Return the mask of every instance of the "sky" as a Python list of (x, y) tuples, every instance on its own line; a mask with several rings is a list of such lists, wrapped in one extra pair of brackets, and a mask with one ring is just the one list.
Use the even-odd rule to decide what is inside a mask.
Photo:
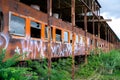
[(100, 4), (102, 8), (100, 10), (101, 14), (104, 18), (105, 19), (112, 19), (112, 21), (111, 22), (107, 22), (113, 31), (115, 32), (119, 39), (120, 39), (120, 0), (98, 0), (98, 1)]

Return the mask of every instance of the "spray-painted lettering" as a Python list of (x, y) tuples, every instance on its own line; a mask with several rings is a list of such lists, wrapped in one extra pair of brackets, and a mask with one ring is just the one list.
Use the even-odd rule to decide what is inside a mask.
[(3, 33), (0, 33), (0, 47), (6, 49), (7, 49), (9, 43), (9, 39), (10, 39), (8, 35)]
[[(43, 40), (33, 40), (29, 38), (25, 38), (27, 39), (21, 41), (22, 49), (22, 53), (26, 53), (26, 57), (30, 57), (35, 59), (37, 54), (38, 53), (40, 57), (45, 57), (44, 52), (46, 48), (42, 41)], [(22, 57), (25, 58), (25, 55)]]

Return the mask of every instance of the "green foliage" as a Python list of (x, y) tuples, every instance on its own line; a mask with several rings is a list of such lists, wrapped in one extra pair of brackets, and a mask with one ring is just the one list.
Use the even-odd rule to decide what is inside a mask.
[(37, 73), (38, 79), (39, 80), (46, 80), (48, 78), (47, 75), (48, 69), (47, 64), (47, 60), (45, 59), (42, 61), (30, 61), (32, 60), (27, 61), (28, 63), (28, 67), (30, 67), (32, 72), (33, 72)]
[[(17, 59), (21, 56), (19, 55), (15, 55), (11, 58), (4, 61), (6, 50), (2, 49), (0, 52), (0, 79), (3, 80), (30, 80), (30, 79), (34, 80), (35, 78), (34, 79), (35, 75), (34, 77), (33, 74), (33, 73), (27, 71), (28, 69), (29, 68), (24, 68), (14, 67), (10, 67), (13, 66), (17, 61)], [(36, 74), (34, 72), (34, 74), (34, 75)]]
[(3, 66), (3, 62), (4, 64), (3, 60), (5, 57), (5, 50), (3, 49), (4, 50), (0, 50), (0, 70)]
[(88, 79), (89, 77), (94, 75), (98, 70), (100, 65), (99, 56), (100, 55), (95, 55), (93, 54), (89, 56), (88, 59), (88, 64), (87, 65), (83, 64), (79, 65), (77, 69), (76, 68), (76, 72), (75, 77), (77, 78), (81, 78)]
[(72, 59), (73, 58), (69, 57), (65, 59), (59, 59), (58, 62), (54, 62), (52, 63), (52, 67), (53, 69), (64, 70), (70, 72), (71, 72), (72, 63)]
[(50, 78), (52, 80), (71, 80), (71, 76), (70, 73), (64, 70), (60, 70), (60, 71), (56, 69), (52, 69), (52, 72)]
[(73, 58), (69, 57), (66, 59), (59, 59), (58, 62), (52, 62), (52, 69), (51, 80), (71, 80), (71, 76), (72, 70), (71, 72), (72, 68), (72, 59)]
[[(79, 80), (79, 79), (92, 80), (116, 80), (120, 79), (119, 75), (120, 73), (120, 51), (113, 50), (108, 53), (103, 53), (101, 50), (97, 49), (96, 50), (91, 52), (91, 55), (89, 55), (88, 60), (88, 64), (84, 65), (86, 64), (78, 65), (76, 68), (75, 78)], [(48, 61), (45, 59), (40, 60), (42, 61), (35, 61), (29, 60), (27, 61), (28, 65), (27, 68), (23, 67), (13, 67), (13, 65), (15, 65), (18, 60), (20, 56), (21, 55), (15, 55), (11, 58), (7, 60), (4, 60), (6, 51), (4, 49), (0, 51), (0, 79), (3, 80), (48, 80)], [(71, 80), (72, 68), (72, 59), (70, 56), (69, 58), (63, 59), (59, 59), (58, 61), (52, 62), (52, 67), (50, 71), (51, 71), (50, 76), (50, 80)], [(95, 51), (95, 55), (94, 53)], [(97, 51), (97, 55), (96, 53)]]
[(101, 63), (102, 66), (101, 66), (104, 70), (104, 72), (102, 73), (107, 73), (111, 72), (112, 75), (112, 72), (111, 71), (115, 70), (116, 66), (118, 66), (118, 65), (120, 62), (119, 63), (120, 57), (120, 53), (118, 51), (114, 50), (110, 51), (109, 53), (103, 54), (102, 54), (100, 58), (101, 60), (102, 65)]
[[(2, 61), (4, 60), (6, 51), (5, 50), (1, 50), (0, 59), (0, 79), (3, 80), (47, 80), (48, 78), (48, 64), (46, 59), (44, 59), (41, 61), (33, 61), (29, 60), (27, 61), (28, 65), (27, 68), (23, 67), (13, 67), (13, 65), (15, 65), (18, 60), (18, 58), (21, 56), (16, 54), (12, 58), (5, 60), (7, 61)], [(66, 58), (68, 59), (59, 59), (58, 62), (52, 62), (52, 65), (50, 79), (53, 80), (71, 80), (71, 73), (72, 59), (70, 58)]]
[[(66, 58), (68, 59), (59, 59), (58, 62), (52, 62), (51, 74), (50, 75), (50, 80), (71, 80), (71, 62), (72, 62), (71, 58)], [(30, 71), (37, 73), (38, 79), (39, 80), (47, 80), (48, 78), (47, 74), (48, 76), (48, 66), (47, 61), (48, 60), (44, 59), (41, 61), (33, 61), (29, 60), (27, 61), (28, 65), (28, 68), (29, 66), (32, 70)]]
[(26, 71), (28, 70), (24, 68), (20, 68), (10, 67), (9, 68), (1, 69), (0, 72), (0, 78), (4, 80), (30, 80), (31, 79), (31, 75), (33, 75), (29, 72)]
[(113, 50), (107, 53), (102, 53), (94, 55), (95, 54), (90, 55), (88, 58), (88, 64), (86, 65), (83, 64), (79, 66), (76, 70), (76, 78), (84, 79), (89, 80), (89, 79), (91, 80), (95, 80), (93, 79), (98, 80), (112, 80), (110, 79), (118, 80), (118, 76), (115, 76), (116, 71), (119, 71), (120, 73), (120, 64), (119, 66), (120, 62), (119, 63), (120, 59), (120, 52), (116, 50)]

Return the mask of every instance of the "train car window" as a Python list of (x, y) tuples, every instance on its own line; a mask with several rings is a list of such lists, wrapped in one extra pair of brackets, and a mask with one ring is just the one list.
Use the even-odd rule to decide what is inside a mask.
[(80, 37), (80, 44), (83, 44), (83, 37)]
[(70, 43), (72, 43), (72, 34), (70, 34)]
[(77, 34), (76, 37), (76, 43), (79, 43), (79, 39)]
[(51, 27), (51, 34), (50, 35), (52, 41), (53, 38), (53, 27)]
[(11, 14), (10, 25), (10, 32), (11, 34), (24, 36), (25, 34), (25, 19), (18, 16), (12, 15)]
[(59, 29), (56, 29), (56, 41), (62, 41), (61, 37), (62, 33), (63, 32)]
[(65, 31), (64, 34), (64, 42), (66, 43), (67, 42), (68, 44), (68, 32)]
[(48, 26), (46, 24), (45, 29), (45, 39), (48, 39)]
[[(48, 26), (46, 24), (45, 29), (45, 39), (48, 39)], [(51, 32), (50, 30), (51, 34), (50, 35), (52, 41), (53, 33), (52, 35), (53, 31), (53, 27), (51, 27)]]
[(31, 37), (36, 38), (41, 38), (41, 24), (40, 24), (37, 22), (31, 21), (30, 25), (31, 27), (30, 31), (31, 29)]
[(87, 38), (87, 43), (89, 47), (91, 45), (90, 38)]
[(3, 14), (0, 10), (0, 32), (4, 31), (3, 30), (4, 24)]
[(90, 39), (90, 43), (92, 46), (93, 42), (93, 41), (94, 40)]

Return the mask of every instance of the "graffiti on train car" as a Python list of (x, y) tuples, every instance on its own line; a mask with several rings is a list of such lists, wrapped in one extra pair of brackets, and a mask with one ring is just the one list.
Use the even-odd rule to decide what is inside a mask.
[[(26, 56), (27, 57), (31, 57), (35, 59), (37, 55), (37, 53), (38, 53), (40, 57), (44, 58), (45, 56), (45, 52), (47, 52), (47, 48), (48, 48), (46, 43), (45, 45), (45, 42), (40, 39), (41, 40), (34, 40), (29, 37), (24, 38), (26, 39), (21, 40), (21, 50), (19, 51), (18, 47), (16, 47), (17, 50), (15, 51), (17, 52), (18, 49), (18, 52), (22, 51), (20, 52), (23, 53), (27, 53)], [(58, 42), (60, 43), (52, 42), (51, 40), (51, 48), (50, 46), (51, 50), (51, 54), (52, 52), (51, 56), (54, 57), (60, 56), (58, 57), (66, 56), (70, 56), (72, 53), (72, 47), (71, 43), (66, 43)], [(77, 44), (75, 43), (74, 53), (77, 54), (84, 54), (85, 49), (84, 48), (85, 44), (84, 41), (81, 41)], [(23, 60), (25, 57), (25, 55), (23, 55)]]
[(82, 55), (84, 55), (85, 47), (84, 49), (85, 46), (83, 42), (83, 44), (79, 43), (77, 44), (75, 44), (75, 48), (74, 52), (77, 56), (77, 54)]
[[(30, 56), (34, 58), (35, 59), (38, 52), (40, 57), (45, 57), (44, 52), (46, 50), (46, 46), (44, 45), (42, 40), (33, 40), (29, 37), (27, 37), (23, 40), (21, 40), (22, 52), (22, 53), (26, 53), (27, 51), (26, 57), (29, 57)], [(24, 58), (24, 57), (23, 56), (23, 58)]]
[[(21, 53), (25, 54), (23, 53), (28, 53), (24, 55), (23, 54), (23, 59), (27, 57), (30, 57), (34, 59), (36, 58), (38, 52), (39, 57), (40, 57), (44, 58), (45, 56), (45, 51), (47, 51), (47, 46), (44, 41), (40, 40), (42, 39), (38, 40), (34, 40), (29, 37), (25, 37), (27, 38), (21, 40), (20, 42), (21, 44), (21, 48), (17, 45), (14, 51), (19, 54)], [(51, 41), (51, 54), (52, 52), (51, 56), (53, 57), (60, 56), (58, 57), (65, 56), (70, 56), (72, 53), (72, 45), (69, 43), (60, 43), (62, 42), (56, 43)], [(2, 33), (0, 33), (0, 47), (7, 49), (7, 48), (9, 44), (10, 37), (6, 34)], [(75, 43), (74, 53), (76, 54), (80, 53), (78, 54), (84, 54), (84, 42), (82, 42), (84, 41), (80, 42), (77, 44)]]
[[(24, 53), (26, 53), (27, 51), (26, 57), (31, 57), (35, 59), (38, 52), (39, 54), (39, 56), (44, 58), (45, 56), (45, 51), (47, 51), (47, 46), (44, 41), (40, 40), (34, 40), (29, 37), (27, 37), (23, 40), (21, 40), (21, 44), (22, 48), (21, 52)], [(68, 56), (72, 54), (72, 45), (70, 43), (66, 43), (64, 44), (60, 42), (59, 43), (51, 42), (51, 54), (52, 52), (51, 56), (53, 57), (60, 56), (58, 57), (64, 56)], [(80, 42), (79, 44), (75, 44), (75, 48), (74, 53), (77, 54), (77, 53), (82, 54), (84, 53), (84, 43), (81, 44)], [(25, 58), (25, 55), (23, 55), (23, 58)]]
[[(46, 43), (41, 40), (33, 40), (29, 37), (27, 37), (23, 40), (21, 40), (21, 44), (22, 48), (21, 52), (24, 53), (26, 53), (27, 51), (27, 53), (26, 57), (30, 57), (31, 55), (32, 58), (36, 58), (37, 53), (39, 53), (39, 56), (44, 58), (45, 57), (45, 53), (44, 55), (45, 51), (47, 51), (47, 45), (45, 44)], [(53, 57), (58, 56), (64, 56), (65, 54), (66, 53), (68, 54), (66, 55), (71, 55), (72, 51), (72, 47), (70, 43), (63, 44), (61, 43), (57, 43), (51, 42), (51, 53), (53, 54), (51, 54)], [(23, 55), (23, 58), (25, 58), (25, 55)]]
[[(23, 54), (23, 59), (27, 58), (25, 57), (30, 57), (34, 59), (36, 58), (38, 52), (39, 57), (40, 57), (44, 58), (45, 56), (45, 51), (47, 51), (47, 46), (44, 41), (40, 40), (42, 39), (38, 40), (34, 40), (29, 37), (25, 37), (27, 38), (21, 40), (20, 42), (21, 44), (21, 48), (17, 45), (14, 51), (19, 54), (21, 53), (25, 54), (23, 53), (28, 53), (24, 55)], [(51, 42), (51, 54), (52, 52), (51, 56), (53, 57), (60, 56), (58, 57), (65, 56), (70, 56), (72, 53), (72, 45), (69, 43), (64, 43), (58, 42), (60, 43)], [(6, 34), (2, 33), (0, 33), (0, 47), (7, 49), (7, 48), (9, 44), (10, 37)], [(80, 53), (78, 54), (84, 54), (84, 42), (80, 42), (77, 44), (75, 43), (74, 53), (76, 54)]]
[(72, 53), (72, 47), (70, 43), (66, 43), (64, 44), (60, 42), (61, 43), (52, 43), (51, 50), (51, 51), (53, 54), (53, 56), (57, 56), (55, 55), (60, 56), (71, 55)]
[(10, 39), (8, 35), (3, 33), (0, 33), (0, 47), (6, 49), (7, 49), (9, 42)]

